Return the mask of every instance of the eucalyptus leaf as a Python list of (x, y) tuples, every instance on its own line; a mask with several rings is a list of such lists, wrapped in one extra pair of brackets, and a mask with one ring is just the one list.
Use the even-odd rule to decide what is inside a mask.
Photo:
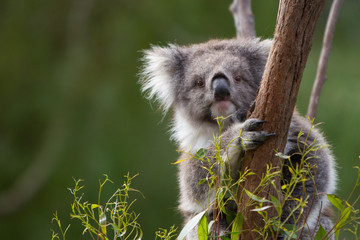
[(298, 239), (295, 233), (297, 231), (296, 226), (297, 225), (291, 224), (284, 224), (281, 228), (279, 224), (280, 223), (275, 223), (273, 226), (274, 231), (278, 231), (279, 226), (280, 227), (279, 231), (279, 234), (285, 236), (287, 240), (294, 240)]
[(206, 215), (203, 215), (199, 223), (198, 230), (198, 239), (201, 240), (207, 240), (208, 238), (208, 226), (207, 219)]
[(270, 205), (259, 208), (251, 209), (250, 211), (258, 212), (263, 211), (272, 207), (273, 206), (268, 206)]
[(351, 211), (351, 207), (350, 206), (346, 208), (345, 209), (345, 210), (341, 212), (340, 219), (337, 225), (336, 224), (336, 229), (341, 229), (345, 224), (350, 215)]
[(204, 158), (206, 156), (207, 150), (206, 148), (202, 148), (198, 150), (195, 156), (195, 158), (200, 159)]
[(320, 223), (320, 226), (314, 238), (314, 240), (328, 240), (328, 237), (325, 237), (327, 233), (323, 227), (322, 227)]
[(101, 206), (97, 204), (91, 204), (91, 209), (100, 208)]
[(205, 179), (200, 180), (198, 184), (199, 185), (200, 185), (206, 182), (208, 180), (204, 178)]
[(238, 212), (236, 216), (232, 225), (231, 238), (231, 240), (237, 240), (238, 238), (238, 237), (242, 231), (243, 219), (243, 214), (242, 216), (241, 212)]
[(101, 232), (105, 234), (105, 235), (107, 234), (106, 221), (107, 219), (105, 213), (101, 211), (99, 218), (99, 224), (101, 228)]
[(212, 228), (212, 227), (215, 222), (216, 221), (212, 220), (208, 223), (208, 232), (210, 232)]
[(291, 157), (280, 152), (279, 152), (275, 154), (276, 156), (282, 159), (288, 159)]
[(278, 216), (281, 216), (282, 212), (282, 208), (281, 203), (276, 197), (272, 196), (271, 195), (271, 199), (272, 203), (274, 206), (278, 214)]
[(177, 239), (178, 240), (183, 240), (190, 232), (195, 227), (196, 227), (199, 222), (206, 212), (206, 210), (204, 210), (196, 215), (191, 219), (189, 220), (180, 233)]
[(344, 203), (343, 205), (342, 200), (335, 195), (331, 194), (327, 194), (327, 196), (329, 200), (332, 204), (334, 206), (338, 209), (341, 210), (344, 208)]
[(271, 202), (270, 201), (264, 198), (261, 198), (257, 196), (245, 189), (244, 189), (246, 194), (252, 199), (255, 201), (263, 203), (267, 202)]

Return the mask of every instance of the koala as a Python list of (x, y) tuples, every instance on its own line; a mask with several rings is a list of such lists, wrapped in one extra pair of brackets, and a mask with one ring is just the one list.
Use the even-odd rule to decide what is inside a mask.
[[(201, 180), (206, 179), (208, 173), (205, 162), (188, 157), (202, 149), (207, 149), (206, 155), (211, 161), (215, 161), (214, 154), (213, 137), (220, 134), (222, 149), (228, 147), (229, 153), (225, 163), (234, 178), (238, 177), (245, 151), (254, 149), (275, 133), (269, 133), (257, 130), (264, 122), (259, 119), (246, 119), (246, 114), (255, 99), (272, 43), (271, 40), (249, 39), (229, 39), (225, 40), (211, 40), (204, 43), (182, 46), (171, 44), (165, 47), (154, 46), (149, 50), (145, 51), (143, 59), (144, 66), (141, 75), (140, 83), (143, 91), (148, 99), (155, 99), (166, 114), (171, 109), (173, 113), (173, 118), (171, 128), (171, 137), (177, 144), (181, 154), (178, 159), (187, 159), (178, 164), (178, 179), (180, 192), (179, 203), (179, 208), (184, 218), (185, 223), (198, 213), (208, 208), (214, 197), (207, 184), (198, 184)], [(303, 219), (305, 226), (300, 239), (310, 239), (319, 226), (319, 222), (329, 232), (332, 226), (331, 218), (325, 209), (329, 206), (326, 194), (334, 193), (337, 179), (333, 154), (329, 148), (325, 147), (306, 155), (308, 166), (317, 166), (310, 170), (316, 181), (307, 181), (303, 184), (298, 184), (292, 194), (293, 198), (299, 198), (305, 194), (312, 203), (305, 209), (306, 215)], [(302, 156), (299, 150), (315, 141), (322, 146), (327, 146), (327, 142), (318, 129), (311, 129), (311, 122), (294, 111), (291, 122), (284, 153), (292, 157), (283, 164), (300, 164)], [(285, 220), (297, 203), (290, 201), (286, 201), (281, 219)], [(282, 183), (290, 181), (292, 175), (287, 167), (282, 167)], [(226, 234), (230, 226), (224, 221), (220, 220), (221, 233)], [(223, 126), (221, 134), (216, 117), (224, 117)], [(196, 228), (186, 239), (197, 239)], [(306, 133), (298, 138), (300, 131)], [(293, 219), (287, 219), (288, 223), (293, 223)]]

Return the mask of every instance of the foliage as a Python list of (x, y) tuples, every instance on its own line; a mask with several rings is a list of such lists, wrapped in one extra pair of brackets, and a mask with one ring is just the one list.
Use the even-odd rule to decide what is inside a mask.
[(171, 226), (169, 230), (161, 228), (157, 231), (155, 232), (156, 238), (155, 236), (155, 240), (159, 239), (164, 240), (170, 240), (174, 237), (175, 237), (177, 229), (174, 225), (172, 226)]
[[(136, 200), (130, 200), (129, 195), (129, 191), (138, 191), (130, 187), (132, 181), (135, 176), (131, 177), (128, 173), (125, 177), (126, 179), (121, 188), (118, 188), (106, 202), (102, 204), (101, 195), (104, 185), (111, 181), (106, 174), (103, 182), (99, 181), (99, 191), (97, 203), (92, 203), (84, 200), (84, 194), (80, 191), (85, 187), (81, 184), (82, 180), (74, 180), (76, 186), (72, 189), (69, 189), (74, 198), (74, 202), (71, 205), (71, 218), (79, 220), (84, 228), (83, 230), (83, 234), (87, 233), (94, 239), (108, 240), (109, 239), (119, 239), (123, 240), (128, 239), (141, 239), (143, 234), (139, 223), (137, 222), (139, 215), (130, 209)], [(56, 214), (54, 214), (53, 220), (56, 221), (60, 230), (62, 239), (65, 240), (66, 233), (69, 228), (69, 225), (64, 231), (62, 228), (61, 223)], [(55, 233), (53, 233), (52, 239), (60, 239), (60, 237)]]
[[(174, 146), (168, 141), (164, 124), (157, 124), (160, 116), (151, 111), (140, 94), (136, 76), (139, 66), (140, 50), (148, 48), (150, 43), (164, 44), (171, 42), (182, 44), (206, 41), (210, 38), (232, 38), (235, 33), (232, 17), (228, 10), (230, 1), (203, 0), (197, 1), (170, 1), (166, 0), (152, 1), (90, 1), (3, 0), (0, 4), (0, 24), (2, 28), (0, 66), (0, 92), (2, 115), (0, 122), (1, 135), (0, 144), (0, 189), (3, 194), (14, 185), (38, 157), (46, 158), (36, 174), (49, 174), (45, 182), (40, 186), (35, 198), (14, 214), (1, 216), (0, 227), (3, 239), (46, 239), (48, 233), (44, 229), (49, 229), (53, 210), (57, 209), (61, 218), (69, 204), (63, 193), (64, 186), (72, 186), (72, 175), (92, 182), (104, 173), (114, 177), (125, 175), (127, 171), (142, 173), (135, 181), (147, 197), (146, 201), (137, 201), (133, 209), (141, 214), (140, 220), (144, 233), (155, 232), (157, 226), (165, 226), (170, 222), (179, 225), (180, 221), (174, 211), (177, 193), (174, 167), (168, 164), (169, 159), (175, 159)], [(338, 159), (341, 188), (337, 193), (344, 198), (351, 192), (352, 182), (356, 175), (351, 166), (357, 165), (360, 113), (356, 107), (360, 105), (359, 40), (358, 20), (359, 0), (349, 0), (344, 2), (332, 49), (327, 82), (320, 100), (318, 120), (327, 122), (323, 128), (331, 142), (336, 146), (334, 152)], [(302, 82), (297, 105), (301, 113), (305, 113), (315, 73), (326, 16), (324, 12)], [(252, 1), (258, 35), (264, 38), (272, 38), (278, 3), (274, 1)], [(97, 183), (86, 188), (88, 196), (97, 193)], [(75, 227), (66, 236), (76, 239)], [(46, 168), (54, 161), (53, 170), (46, 173)], [(34, 178), (27, 182), (32, 186)], [(12, 203), (3, 207), (9, 209)]]
[[(298, 151), (302, 157), (300, 163), (296, 165), (291, 163), (290, 157), (280, 153), (276, 153), (282, 163), (280, 169), (268, 166), (266, 172), (261, 178), (261, 182), (254, 192), (251, 192), (246, 189), (240, 194), (238, 194), (238, 186), (249, 176), (254, 174), (249, 171), (244, 171), (237, 180), (231, 178), (230, 169), (225, 169), (225, 163), (229, 146), (225, 149), (221, 149), (221, 131), (223, 127), (223, 118), (218, 118), (219, 128), (220, 132), (219, 136), (214, 136), (214, 144), (216, 151), (215, 156), (217, 161), (211, 161), (206, 155), (206, 149), (201, 149), (192, 157), (208, 164), (207, 170), (209, 174), (206, 179), (201, 180), (198, 184), (208, 184), (211, 189), (209, 192), (215, 192), (215, 198), (211, 201), (209, 196), (209, 208), (204, 210), (189, 221), (181, 232), (178, 239), (184, 239), (187, 233), (197, 226), (199, 239), (213, 239), (214, 237), (224, 239), (238, 239), (239, 234), (244, 231), (242, 226), (246, 220), (240, 212), (232, 212), (226, 207), (230, 202), (235, 203), (238, 209), (240, 206), (240, 201), (244, 193), (251, 199), (244, 208), (251, 208), (251, 211), (257, 212), (264, 222), (264, 228), (253, 230), (264, 239), (272, 238), (277, 239), (280, 235), (289, 239), (297, 239), (302, 233), (305, 227), (304, 222), (310, 213), (306, 212), (306, 207), (313, 205), (314, 199), (310, 199), (305, 193), (303, 198), (293, 198), (292, 195), (297, 185), (303, 184), (307, 181), (315, 181), (316, 166), (310, 166), (307, 161), (309, 153), (319, 150), (326, 147), (317, 143), (316, 138), (310, 145), (306, 144), (311, 132), (317, 125), (312, 122), (311, 128), (308, 133), (300, 132), (298, 136)], [(331, 204), (336, 207), (339, 212), (333, 228), (327, 233), (320, 224), (317, 232), (311, 237), (314, 239), (326, 239), (335, 234), (336, 239), (339, 239), (339, 234), (341, 230), (346, 230), (352, 233), (358, 239), (358, 227), (360, 216), (360, 212), (354, 206), (360, 198), (359, 195), (351, 205), (346, 201), (341, 200), (337, 196), (329, 194), (327, 196)], [(274, 179), (280, 175), (284, 167), (288, 168), (292, 175), (289, 181), (282, 180), (283, 184), (277, 192), (277, 196), (271, 196), (271, 200), (258, 197), (255, 193), (260, 191), (271, 184), (275, 189)], [(231, 232), (220, 236), (217, 222), (222, 214), (226, 215), (227, 220), (231, 227)], [(281, 219), (284, 205), (286, 201), (291, 201), (296, 202), (296, 205), (285, 219)], [(353, 190), (349, 198), (350, 198), (360, 183), (360, 168), (356, 167), (358, 170), (358, 177)], [(208, 227), (203, 226), (207, 224), (206, 213), (211, 211), (215, 217), (208, 223)], [(275, 208), (277, 215), (274, 217), (269, 217), (266, 210), (270, 208)], [(301, 136), (305, 136), (304, 146), (300, 147), (299, 140)], [(288, 160), (291, 165), (284, 165), (284, 160)], [(292, 224), (287, 224), (291, 220)], [(226, 171), (220, 171), (221, 168)], [(321, 195), (325, 193), (317, 193)], [(221, 177), (219, 172), (222, 172)]]
[[(297, 144), (302, 157), (300, 164), (293, 165), (289, 156), (280, 153), (276, 153), (282, 163), (280, 170), (269, 165), (258, 186), (253, 193), (245, 189), (239, 195), (238, 186), (254, 173), (246, 171), (236, 180), (231, 177), (230, 170), (225, 165), (229, 146), (225, 149), (221, 149), (221, 133), (224, 118), (218, 118), (220, 132), (219, 136), (214, 136), (215, 155), (216, 161), (213, 161), (206, 156), (206, 149), (201, 149), (190, 157), (207, 163), (208, 178), (200, 180), (199, 184), (208, 184), (211, 193), (215, 193), (215, 197), (212, 201), (209, 195), (209, 208), (199, 213), (188, 221), (177, 237), (178, 240), (183, 240), (194, 228), (198, 227), (197, 233), (199, 240), (205, 240), (217, 238), (228, 240), (236, 240), (241, 233), (245, 231), (243, 227), (246, 220), (240, 211), (235, 212), (227, 207), (234, 202), (239, 209), (241, 199), (245, 193), (250, 199), (245, 207), (259, 214), (264, 222), (264, 227), (252, 230), (264, 239), (277, 239), (280, 235), (288, 239), (298, 239), (305, 227), (303, 223), (308, 216), (305, 208), (312, 205), (314, 201), (304, 194), (304, 198), (293, 198), (292, 194), (298, 184), (303, 184), (307, 181), (315, 181), (312, 171), (316, 173), (316, 168), (307, 162), (307, 155), (311, 152), (327, 147), (318, 144), (315, 139), (312, 143), (302, 148)], [(105, 179), (99, 182), (99, 190), (97, 203), (93, 203), (84, 200), (82, 180), (74, 180), (75, 187), (69, 191), (74, 196), (74, 201), (71, 205), (71, 218), (79, 220), (83, 227), (83, 234), (88, 234), (91, 238), (104, 240), (113, 239), (142, 239), (143, 233), (138, 220), (139, 215), (131, 209), (135, 201), (130, 199), (129, 192), (138, 191), (130, 187), (132, 181), (136, 176), (127, 175), (124, 184), (112, 194), (106, 202), (102, 202), (102, 191), (105, 184), (112, 181), (105, 174)], [(335, 195), (327, 194), (328, 201), (338, 210), (338, 216), (332, 229), (327, 232), (320, 224), (317, 232), (311, 237), (316, 240), (325, 240), (334, 235), (338, 240), (340, 231), (345, 230), (353, 234), (357, 240), (359, 236), (358, 229), (360, 218), (360, 210), (355, 208), (355, 204), (359, 201), (360, 195), (356, 197), (352, 204), (349, 203), (360, 184), (360, 167), (355, 167), (358, 172), (358, 177), (355, 183), (353, 190), (347, 200), (342, 200)], [(282, 180), (283, 184), (277, 192), (277, 196), (273, 196), (269, 199), (259, 197), (255, 194), (271, 184), (275, 188), (274, 179), (280, 175), (284, 167), (288, 168), (292, 175), (289, 181)], [(177, 229), (172, 225), (169, 229), (160, 229), (155, 232), (155, 240), (170, 240), (175, 238)], [(64, 228), (56, 212), (53, 218), (61, 233), (52, 232), (52, 239), (65, 240), (70, 225)], [(281, 219), (285, 201), (292, 201), (297, 202), (291, 213), (285, 219)], [(224, 234), (219, 232), (218, 223), (221, 215), (225, 215), (229, 225), (229, 232)], [(273, 217), (269, 217), (267, 212), (268, 208), (275, 208), (277, 215)], [(306, 141), (316, 125), (312, 124), (310, 130), (305, 137)], [(214, 214), (214, 219), (208, 219), (206, 214), (210, 211)], [(306, 133), (300, 132), (297, 142)], [(289, 160), (290, 165), (283, 165), (284, 160)], [(289, 224), (290, 219), (293, 223)]]

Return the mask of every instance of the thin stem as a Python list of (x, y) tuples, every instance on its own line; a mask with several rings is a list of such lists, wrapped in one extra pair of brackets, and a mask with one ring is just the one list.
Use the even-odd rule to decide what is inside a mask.
[(253, 15), (251, 8), (251, 0), (234, 0), (230, 7), (230, 11), (233, 15), (234, 20), (238, 39), (243, 38), (256, 38), (255, 23)]
[(323, 44), (320, 57), (319, 59), (317, 72), (310, 99), (307, 115), (311, 118), (315, 118), (318, 106), (319, 98), (321, 93), (322, 87), (326, 80), (327, 79), (326, 74), (327, 67), (331, 48), (333, 38), (335, 30), (336, 24), (343, 0), (334, 0), (332, 4), (331, 8), (327, 22), (326, 29), (324, 35)]

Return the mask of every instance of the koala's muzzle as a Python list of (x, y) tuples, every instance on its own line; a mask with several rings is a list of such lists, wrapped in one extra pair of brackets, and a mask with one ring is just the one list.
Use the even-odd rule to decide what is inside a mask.
[(213, 77), (212, 86), (213, 90), (215, 99), (217, 101), (225, 101), (230, 99), (230, 87), (227, 78), (223, 76)]

